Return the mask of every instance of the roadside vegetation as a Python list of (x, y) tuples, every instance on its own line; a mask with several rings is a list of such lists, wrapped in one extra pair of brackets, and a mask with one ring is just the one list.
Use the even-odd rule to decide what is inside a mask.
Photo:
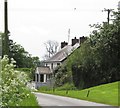
[[(41, 88), (37, 91), (44, 93), (52, 94), (57, 95), (65, 96), (79, 99), (91, 101), (99, 103), (107, 104), (115, 106), (119, 106), (120, 105), (120, 101), (119, 103), (118, 98), (119, 100), (118, 95), (118, 88), (119, 90), (118, 86), (120, 85), (118, 85), (120, 82), (115, 82), (113, 83), (105, 84), (98, 86), (93, 87), (82, 90), (78, 90), (74, 88), (71, 89), (72, 85), (71, 87), (67, 85), (65, 85), (61, 87), (55, 88), (55, 89), (47, 87), (48, 86), (40, 87)], [(72, 90), (73, 89), (75, 90)]]
[(32, 94), (30, 90), (26, 90), (25, 92), (24, 90), (25, 94), (29, 94), (27, 96), (27, 98), (25, 98), (21, 101), (18, 103), (21, 108), (24, 107), (22, 108), (27, 107), (29, 106), (30, 107), (37, 108), (41, 108), (38, 104), (38, 103), (34, 94), (33, 93)]
[(85, 42), (81, 44), (81, 46), (70, 55), (61, 66), (57, 67), (54, 71), (55, 81), (53, 88), (45, 87), (41, 87), (38, 92), (42, 92), (47, 93), (58, 95), (67, 96), (80, 99), (92, 101), (100, 103), (108, 104), (118, 106), (119, 103), (118, 100), (120, 98), (118, 94), (118, 84), (120, 80), (120, 29), (120, 11), (117, 12), (113, 12), (113, 20), (110, 22), (112, 23), (104, 22), (101, 24), (95, 24), (90, 26), (94, 28), (94, 29), (92, 33), (88, 36), (88, 38)]
[(0, 60), (0, 77), (1, 75), (0, 80), (0, 95), (1, 99), (0, 104), (1, 107), (7, 107), (9, 108), (11, 106), (36, 106), (37, 108), (38, 104), (36, 98), (26, 86), (27, 83), (29, 78), (28, 77), (26, 73), (25, 75), (25, 72), (15, 70), (15, 62), (12, 58), (11, 60), (6, 56), (4, 56), (3, 59)]
[(3, 107), (8, 107), (8, 108), (12, 106), (13, 107), (19, 106), (22, 107), (27, 106), (31, 107), (31, 106), (36, 108), (39, 107), (36, 98), (26, 86), (29, 81), (34, 81), (34, 71), (37, 65), (38, 66), (40, 63), (39, 58), (37, 57), (33, 57), (19, 44), (10, 39), (9, 40), (9, 35), (10, 36), (8, 32), (6, 34), (6, 32), (4, 33), (0, 33), (0, 106)]
[(102, 84), (111, 83), (111, 82), (120, 81), (120, 36), (120, 11), (116, 12), (113, 12), (113, 20), (110, 22), (112, 23), (104, 22), (101, 24), (95, 24), (90, 26), (94, 28), (94, 29), (92, 33), (88, 36), (88, 38), (85, 42), (81, 44), (80, 48), (79, 48), (72, 53), (60, 67), (56, 68), (55, 72), (54, 70), (55, 82), (55, 87), (59, 87), (62, 86), (67, 83), (72, 84), (78, 89), (83, 89), (95, 86)]

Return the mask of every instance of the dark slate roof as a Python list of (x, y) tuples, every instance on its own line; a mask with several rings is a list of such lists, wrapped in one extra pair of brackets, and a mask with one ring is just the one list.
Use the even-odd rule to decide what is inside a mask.
[(63, 48), (50, 58), (44, 62), (47, 62), (45, 63), (52, 62), (61, 62), (67, 58), (67, 56), (68, 56), (76, 49), (81, 45), (78, 43), (77, 42), (74, 46), (68, 45)]
[(51, 74), (52, 72), (48, 66), (40, 66), (42, 67), (37, 67), (36, 70), (37, 73), (44, 74)]

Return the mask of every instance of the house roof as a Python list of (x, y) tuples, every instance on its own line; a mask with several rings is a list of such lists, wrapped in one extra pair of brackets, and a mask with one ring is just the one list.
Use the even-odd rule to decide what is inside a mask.
[(36, 72), (36, 73), (43, 74), (51, 74), (52, 72), (48, 66), (40, 66), (42, 67), (37, 67)]
[(65, 59), (68, 57), (66, 56), (68, 56), (76, 49), (81, 45), (78, 43), (77, 42), (74, 46), (68, 45), (63, 48), (50, 58), (49, 59), (45, 61), (45, 63), (52, 62), (61, 62)]

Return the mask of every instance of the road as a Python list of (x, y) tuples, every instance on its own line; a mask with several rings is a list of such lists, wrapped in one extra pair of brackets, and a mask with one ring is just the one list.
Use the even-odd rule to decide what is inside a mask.
[[(34, 93), (37, 98), (39, 105), (43, 107), (41, 108), (49, 108), (47, 107), (52, 108), (59, 108), (61, 106), (62, 106), (61, 108), (67, 108), (68, 105), (68, 108), (87, 108), (91, 106), (93, 106), (90, 108), (117, 108), (119, 107), (108, 106), (110, 105), (101, 104), (93, 102), (86, 101), (72, 98), (60, 96), (53, 95), (41, 93), (34, 92), (36, 93)], [(94, 106), (96, 107), (93, 107)]]

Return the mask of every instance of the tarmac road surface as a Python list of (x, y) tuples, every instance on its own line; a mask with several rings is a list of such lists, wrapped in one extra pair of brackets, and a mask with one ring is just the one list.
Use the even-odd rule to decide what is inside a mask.
[(73, 98), (66, 97), (53, 95), (49, 94), (40, 93), (34, 92), (35, 96), (37, 97), (38, 103), (41, 107), (42, 105), (42, 108), (119, 108), (117, 107), (111, 106), (103, 104), (92, 102), (81, 100)]

